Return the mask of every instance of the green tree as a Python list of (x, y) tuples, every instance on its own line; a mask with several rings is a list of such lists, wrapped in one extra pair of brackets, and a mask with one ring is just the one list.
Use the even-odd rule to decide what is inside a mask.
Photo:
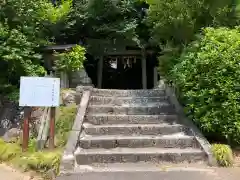
[(18, 86), (20, 76), (40, 76), (44, 75), (45, 71), (42, 65), (42, 61), (41, 50), (42, 46), (49, 44), (49, 40), (53, 37), (53, 33), (52, 29), (57, 26), (59, 21), (61, 21), (66, 18), (67, 15), (71, 9), (71, 1), (63, 1), (63, 4), (59, 7), (54, 7), (51, 3), (46, 0), (35, 1), (29, 0), (25, 0), (21, 1), (17, 0), (7, 0), (1, 1), (0, 12), (0, 66), (1, 70), (0, 75), (0, 79), (1, 85), (14, 85)]
[(45, 71), (43, 67), (40, 65), (40, 61), (41, 57), (40, 53), (37, 53), (36, 50), (39, 46), (36, 41), (29, 41), (28, 37), (19, 30), (17, 29), (11, 29), (6, 25), (0, 23), (0, 56), (1, 78), (1, 82), (16, 85), (18, 84), (19, 78), (20, 76), (29, 75), (43, 75)]
[(233, 0), (226, 0), (222, 1), (214, 0), (209, 1), (207, 0), (175, 0), (171, 1), (165, 0), (145, 0), (149, 3), (149, 8), (147, 20), (153, 27), (152, 31), (152, 35), (156, 41), (156, 42), (164, 45), (170, 43), (175, 46), (180, 45), (186, 44), (190, 42), (195, 38), (195, 34), (200, 32), (203, 27), (214, 26), (233, 26), (237, 24), (237, 11), (235, 11), (236, 7)]
[(133, 40), (139, 44), (147, 43), (148, 39), (145, 37), (148, 37), (148, 27), (144, 25), (144, 20), (143, 22), (145, 16), (144, 12), (144, 8), (147, 8), (148, 6), (144, 1), (140, 0), (131, 0), (133, 1), (125, 0), (122, 1), (118, 0), (83, 0), (74, 2), (73, 9), (69, 15), (68, 20), (65, 24), (65, 29), (56, 38), (59, 42), (63, 39), (71, 43), (78, 43), (80, 39), (89, 38), (104, 39), (108, 38), (109, 39), (125, 38), (128, 39)]

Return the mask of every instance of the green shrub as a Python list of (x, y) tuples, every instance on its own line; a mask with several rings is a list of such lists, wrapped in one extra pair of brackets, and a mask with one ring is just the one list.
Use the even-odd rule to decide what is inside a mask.
[(217, 29), (211, 28), (207, 28), (203, 30), (203, 34), (198, 40), (187, 47), (179, 59), (179, 63), (175, 65), (171, 75), (174, 80), (176, 85), (180, 91), (180, 101), (184, 104), (187, 113), (205, 133), (205, 135), (217, 137), (221, 139), (225, 139), (232, 144), (240, 144), (240, 105), (239, 101), (240, 95), (240, 34), (238, 29), (218, 28)]
[(21, 147), (16, 144), (10, 143), (5, 143), (1, 138), (0, 140), (0, 160), (1, 162), (6, 161), (4, 162), (9, 161), (13, 159), (17, 156), (21, 154)]
[(179, 49), (181, 48), (168, 48), (164, 49), (162, 53), (164, 54), (159, 57), (159, 72), (165, 76), (166, 80), (170, 80), (171, 82), (171, 71), (174, 66), (178, 63), (181, 50)]
[(35, 148), (35, 145), (34, 145), (36, 141), (33, 139), (30, 140), (29, 147), (29, 151), (27, 152), (22, 152), (22, 150), (21, 146), (17, 143), (7, 143), (0, 139), (0, 162), (9, 162), (15, 166), (22, 169), (26, 171), (29, 170), (35, 171), (41, 173), (45, 173), (51, 170), (55, 173), (53, 174), (58, 174), (61, 156), (61, 151), (57, 149), (51, 152), (49, 151), (42, 151), (36, 152), (34, 148)]
[(36, 138), (32, 137), (29, 138), (28, 148), (28, 152), (35, 152), (36, 150), (37, 145), (37, 141)]
[(224, 167), (228, 167), (233, 165), (234, 158), (233, 157), (233, 153), (230, 147), (230, 146), (222, 144), (216, 144), (212, 145), (212, 152), (217, 161), (219, 165)]
[(61, 153), (56, 151), (50, 152), (42, 151), (44, 152), (37, 152), (24, 154), (20, 157), (19, 157), (17, 161), (17, 165), (21, 168), (25, 170), (33, 170), (42, 173), (44, 173), (50, 170), (53, 170), (56, 174), (58, 173), (61, 156)]
[(56, 131), (57, 145), (58, 147), (62, 147), (66, 144), (68, 137), (68, 135), (71, 130), (75, 119), (77, 108), (78, 107), (74, 104), (69, 106), (64, 106), (60, 107), (59, 111), (59, 115), (57, 119), (56, 126)]
[(0, 78), (0, 83), (1, 83), (0, 88), (0, 94), (3, 96), (8, 98), (8, 99), (13, 101), (17, 101), (19, 97), (19, 89), (15, 86), (9, 84), (5, 84), (5, 82), (1, 82), (1, 80)]
[(54, 54), (58, 57), (55, 63), (58, 70), (71, 71), (75, 71), (81, 69), (79, 68), (83, 68), (83, 62), (84, 62), (86, 58), (85, 57), (86, 49), (83, 47), (78, 45), (74, 47), (70, 50), (71, 51), (60, 53), (56, 53)]

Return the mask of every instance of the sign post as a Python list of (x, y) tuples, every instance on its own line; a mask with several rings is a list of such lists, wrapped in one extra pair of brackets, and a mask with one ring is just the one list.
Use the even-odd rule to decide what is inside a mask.
[(22, 150), (23, 152), (27, 151), (29, 139), (29, 122), (31, 115), (31, 108), (25, 107), (24, 110), (24, 119), (23, 130), (23, 134), (22, 141), (23, 139), (22, 146)]
[(55, 115), (56, 109), (55, 107), (51, 107), (50, 112), (50, 126), (49, 141), (49, 147), (50, 149), (54, 149), (55, 145), (54, 143), (55, 131)]
[(55, 107), (59, 107), (60, 85), (60, 79), (58, 78), (42, 77), (21, 77), (20, 82), (20, 93), (19, 106), (21, 106), (25, 107), (24, 117), (23, 138), (23, 142), (22, 147), (23, 151), (26, 151), (28, 146), (29, 136), (29, 122), (31, 114), (31, 108), (28, 107), (51, 107), (50, 130), (50, 138), (49, 142), (50, 148), (54, 148), (54, 144), (55, 122)]

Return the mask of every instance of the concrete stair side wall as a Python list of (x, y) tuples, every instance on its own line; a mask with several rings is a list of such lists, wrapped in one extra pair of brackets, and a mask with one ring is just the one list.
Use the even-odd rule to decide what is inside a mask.
[(159, 85), (160, 88), (162, 88), (166, 89), (166, 94), (169, 98), (170, 102), (175, 106), (176, 112), (179, 118), (182, 123), (189, 127), (193, 134), (196, 139), (201, 146), (201, 147), (207, 155), (208, 163), (209, 166), (217, 166), (217, 162), (212, 153), (211, 149), (211, 145), (194, 123), (185, 116), (183, 108), (180, 103), (179, 103), (175, 93), (174, 88), (169, 86), (164, 78), (160, 78), (163, 80), (160, 80)]

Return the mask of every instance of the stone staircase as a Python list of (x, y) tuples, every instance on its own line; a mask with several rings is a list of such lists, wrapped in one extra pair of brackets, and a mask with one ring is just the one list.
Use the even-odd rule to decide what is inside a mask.
[(204, 150), (191, 129), (182, 123), (177, 114), (174, 105), (170, 101), (164, 89), (148, 90), (115, 90), (93, 89), (83, 124), (79, 140), (78, 146), (75, 152), (75, 172), (98, 171), (110, 171), (114, 169), (114, 171), (130, 169), (136, 170), (138, 167), (145, 170), (151, 167), (156, 168), (156, 165), (169, 164), (199, 164), (205, 164), (208, 159), (207, 154)]

